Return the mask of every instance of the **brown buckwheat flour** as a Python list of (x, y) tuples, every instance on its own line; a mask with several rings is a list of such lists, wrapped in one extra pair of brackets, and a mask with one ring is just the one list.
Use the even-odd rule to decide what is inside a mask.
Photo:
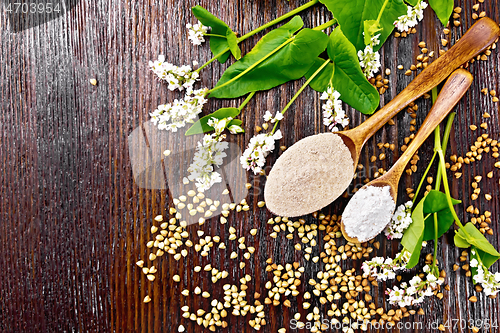
[(352, 181), (354, 172), (353, 161), (349, 150), (340, 136), (332, 133), (325, 133), (307, 137), (299, 141), (287, 150), (283, 154), (277, 161), (269, 174), (264, 191), (266, 205), (269, 210), (279, 216), (293, 217), (312, 213), (328, 205), (342, 194)]

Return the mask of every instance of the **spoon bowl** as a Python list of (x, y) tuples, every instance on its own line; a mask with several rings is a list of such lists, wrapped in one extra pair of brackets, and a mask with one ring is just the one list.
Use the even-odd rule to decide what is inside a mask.
[[(390, 194), (394, 202), (397, 202), (398, 187), (400, 179), (408, 163), (423, 143), (434, 130), (445, 118), (451, 111), (469, 88), (473, 79), (472, 75), (467, 71), (463, 69), (459, 69), (452, 73), (444, 85), (436, 101), (421, 126), (415, 137), (406, 150), (391, 168), (383, 175), (365, 185), (362, 189), (365, 189), (371, 186), (378, 187), (390, 187)], [(341, 230), (345, 239), (356, 244), (361, 241), (352, 235), (348, 235), (344, 223), (344, 218), (341, 221)], [(373, 238), (381, 232), (387, 225), (391, 221), (389, 220), (374, 231), (372, 237), (368, 239), (362, 239), (361, 242), (367, 241)], [(351, 200), (355, 200), (356, 196), (355, 193)]]
[[(281, 216), (293, 217), (309, 214), (326, 206), (339, 197), (350, 184), (362, 149), (366, 141), (401, 110), (446, 79), (454, 70), (482, 52), (500, 36), (500, 28), (497, 23), (488, 18), (482, 18), (476, 22), (450, 50), (435, 60), (416, 77), (406, 88), (391, 101), (359, 126), (349, 130), (329, 135), (337, 135), (341, 137), (352, 158), (352, 172), (343, 172), (341, 176), (348, 174), (345, 178), (331, 179), (331, 183), (325, 182), (321, 189), (317, 188), (322, 173), (305, 177), (301, 183), (299, 179), (294, 179), (295, 183), (300, 183), (300, 190), (313, 196), (303, 203), (297, 200), (297, 193), (288, 193), (292, 191), (270, 189), (269, 187), (286, 187), (287, 182), (282, 177), (294, 165), (300, 165), (306, 162), (312, 165), (314, 161), (307, 161), (299, 152), (298, 147), (303, 150), (305, 144), (304, 140), (315, 142), (308, 137), (300, 140), (286, 150), (277, 161), (269, 174), (264, 193), (267, 208), (272, 212)], [(325, 200), (325, 191), (330, 191), (327, 196), (329, 200)], [(336, 151), (332, 154), (340, 154), (344, 152)], [(316, 176), (314, 183), (309, 181)], [(344, 187), (340, 190), (339, 183)], [(333, 192), (334, 187), (339, 191)]]

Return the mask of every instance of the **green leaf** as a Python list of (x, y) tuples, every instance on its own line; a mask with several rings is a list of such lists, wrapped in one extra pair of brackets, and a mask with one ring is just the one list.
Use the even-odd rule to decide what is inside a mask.
[(231, 52), (236, 59), (237, 60), (241, 59), (241, 51), (238, 45), (238, 42), (237, 37), (235, 33), (229, 29), (226, 34), (227, 42), (229, 46)]
[[(209, 12), (204, 8), (200, 6), (196, 6), (192, 8), (192, 12), (194, 15), (203, 25), (211, 27), (210, 33), (213, 34), (223, 36), (227, 36), (232, 33), (234, 34), (227, 24)], [(213, 54), (216, 55), (220, 53), (229, 47), (230, 48), (227, 38), (211, 36), (209, 41), (210, 43), (210, 48)], [(218, 57), (219, 62), (223, 63), (229, 58), (230, 53), (229, 51)]]
[(443, 25), (444, 26), (446, 26), (451, 15), (453, 10), (454, 5), (454, 1), (452, 0), (428, 0), (429, 4), (436, 14)]
[[(431, 190), (425, 198), (423, 213), (425, 217), (424, 241), (433, 240), (435, 236), (434, 221), (433, 213), (437, 213), (438, 225), (438, 238), (448, 231), (451, 226), (454, 222), (454, 218), (448, 206), (446, 194), (436, 190)], [(452, 204), (455, 205), (461, 203), (461, 201), (452, 198)]]
[(375, 87), (369, 83), (362, 71), (357, 57), (355, 48), (347, 39), (340, 28), (336, 28), (330, 35), (327, 51), (329, 57), (334, 63), (333, 87), (341, 94), (341, 99), (348, 104), (357, 110), (365, 114), (371, 114), (375, 111), (379, 104), (380, 96)]
[[(470, 260), (475, 259), (483, 263), (486, 268), (490, 268), (492, 264), (496, 261), (494, 258), (483, 251), (475, 247), (472, 247), (470, 254)], [(470, 266), (470, 268), (472, 272), (472, 276), (475, 276), (477, 273), (477, 266), (475, 267)], [(474, 251), (476, 253), (471, 253)]]
[(464, 226), (465, 232), (460, 228), (455, 236), (455, 244), (458, 246), (456, 242), (457, 235), (463, 239), (458, 242), (464, 240), (469, 244), (477, 248), (480, 252), (479, 254), (485, 266), (489, 268), (493, 263), (500, 259), (500, 254), (489, 242), (485, 237), (473, 224), (469, 222)]
[(484, 265), (488, 268), (490, 268), (499, 258), (499, 257), (483, 251), (479, 249), (475, 249), (477, 254), (480, 258)]
[[(221, 119), (231, 117), (233, 118), (240, 114), (240, 110), (238, 108), (234, 108), (230, 107), (231, 108), (222, 108), (212, 113), (201, 118), (188, 129), (185, 134), (186, 136), (189, 135), (199, 134), (214, 131), (213, 127), (209, 126), (207, 123), (209, 119), (214, 118)], [(233, 119), (226, 126), (234, 125), (241, 125), (241, 119), (239, 124)]]
[[(321, 92), (325, 91), (331, 81), (333, 88), (337, 90), (340, 94), (340, 99), (359, 111), (365, 114), (372, 114), (379, 105), (380, 97), (375, 87), (368, 82), (361, 69), (354, 46), (350, 43), (344, 35), (341, 29), (338, 26), (330, 35), (327, 51), (329, 57), (333, 62), (333, 64), (328, 64), (325, 68), (316, 78), (311, 81), (310, 86), (315, 90)], [(305, 77), (308, 78), (325, 62), (318, 57)]]
[(457, 232), (454, 237), (454, 242), (455, 246), (459, 247), (460, 248), (469, 248), (470, 246), (470, 245), (465, 238), (464, 238)]
[[(332, 82), (334, 73), (334, 64), (330, 63), (310, 82), (309, 86), (313, 89), (319, 92), (323, 92), (326, 91), (330, 83)], [(321, 58), (317, 57), (314, 63), (310, 69), (305, 75), (306, 79), (308, 79), (324, 64), (325, 60)]]
[[(339, 23), (345, 35), (351, 43), (355, 46), (357, 50), (362, 50), (365, 46), (363, 35), (364, 27), (364, 22), (368, 20), (376, 20), (384, 4), (384, 0), (320, 0), (332, 13)], [(375, 52), (379, 49), (392, 32), (394, 28), (394, 23), (399, 17), (407, 13), (407, 7), (404, 3), (393, 0), (389, 0), (381, 16), (380, 25), (382, 28), (379, 45), (374, 47)]]
[[(432, 190), (425, 196), (424, 211), (423, 209), (424, 214), (436, 213), (445, 209), (449, 209), (447, 201), (447, 197), (445, 193), (436, 190)], [(451, 198), (452, 204), (455, 205), (460, 203), (462, 201)]]
[(401, 243), (411, 254), (411, 256), (407, 266), (408, 269), (412, 268), (418, 264), (420, 256), (422, 246), (424, 231), (424, 215), (423, 210), (424, 208), (425, 196), (413, 210), (412, 217), (413, 221), (404, 233)]
[(412, 6), (414, 6), (418, 4), (419, 0), (406, 0), (404, 1)]
[(227, 125), (228, 128), (233, 125), (240, 126), (242, 124), (242, 120), (238, 119), (232, 119)]
[(366, 45), (370, 44), (371, 40), (372, 37), (376, 35), (376, 33), (382, 30), (382, 28), (377, 20), (367, 20), (363, 22), (364, 26), (364, 44)]
[[(323, 52), (328, 41), (328, 36), (322, 32), (309, 29), (303, 29), (295, 36), (292, 35), (304, 25), (300, 17), (295, 16), (291, 21), (281, 27), (270, 32), (263, 37), (252, 50), (226, 70), (217, 84), (210, 96), (217, 98), (235, 98), (252, 91), (267, 90), (292, 80), (298, 79), (304, 75), (313, 64), (318, 55)], [(244, 75), (230, 84), (217, 89), (217, 87), (234, 78), (266, 57), (266, 59)], [(277, 48), (289, 40), (293, 36), (293, 40), (271, 55)]]

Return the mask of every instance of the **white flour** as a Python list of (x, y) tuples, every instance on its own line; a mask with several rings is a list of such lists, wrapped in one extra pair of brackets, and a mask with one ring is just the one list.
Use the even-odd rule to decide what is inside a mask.
[(356, 192), (346, 207), (342, 216), (342, 220), (345, 231), (349, 237), (356, 238), (361, 242), (367, 241), (373, 238), (381, 232), (390, 221), (396, 206), (396, 205), (390, 193), (390, 186), (382, 187), (368, 186)]

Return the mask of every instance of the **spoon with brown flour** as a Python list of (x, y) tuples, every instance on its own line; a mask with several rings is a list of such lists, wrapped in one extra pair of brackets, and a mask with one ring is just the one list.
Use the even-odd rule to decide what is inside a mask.
[(360, 243), (369, 241), (383, 231), (390, 221), (396, 206), (399, 180), (408, 163), (423, 143), (434, 130), (441, 123), (467, 91), (472, 83), (473, 77), (469, 72), (463, 69), (459, 69), (452, 73), (444, 85), (437, 99), (413, 140), (408, 147), (396, 162), (383, 176), (371, 181), (354, 194), (342, 214), (341, 229), (344, 236), (349, 242)]
[(497, 23), (488, 18), (482, 18), (474, 24), (452, 48), (434, 61), (415, 78), (407, 87), (390, 102), (356, 128), (341, 132), (320, 134), (307, 137), (297, 142), (286, 150), (275, 163), (266, 181), (264, 193), (267, 208), (276, 215), (291, 217), (305, 215), (316, 211), (328, 205), (340, 196), (350, 184), (362, 149), (366, 141), (401, 110), (444, 80), (457, 68), (482, 52), (500, 36), (500, 29)]

